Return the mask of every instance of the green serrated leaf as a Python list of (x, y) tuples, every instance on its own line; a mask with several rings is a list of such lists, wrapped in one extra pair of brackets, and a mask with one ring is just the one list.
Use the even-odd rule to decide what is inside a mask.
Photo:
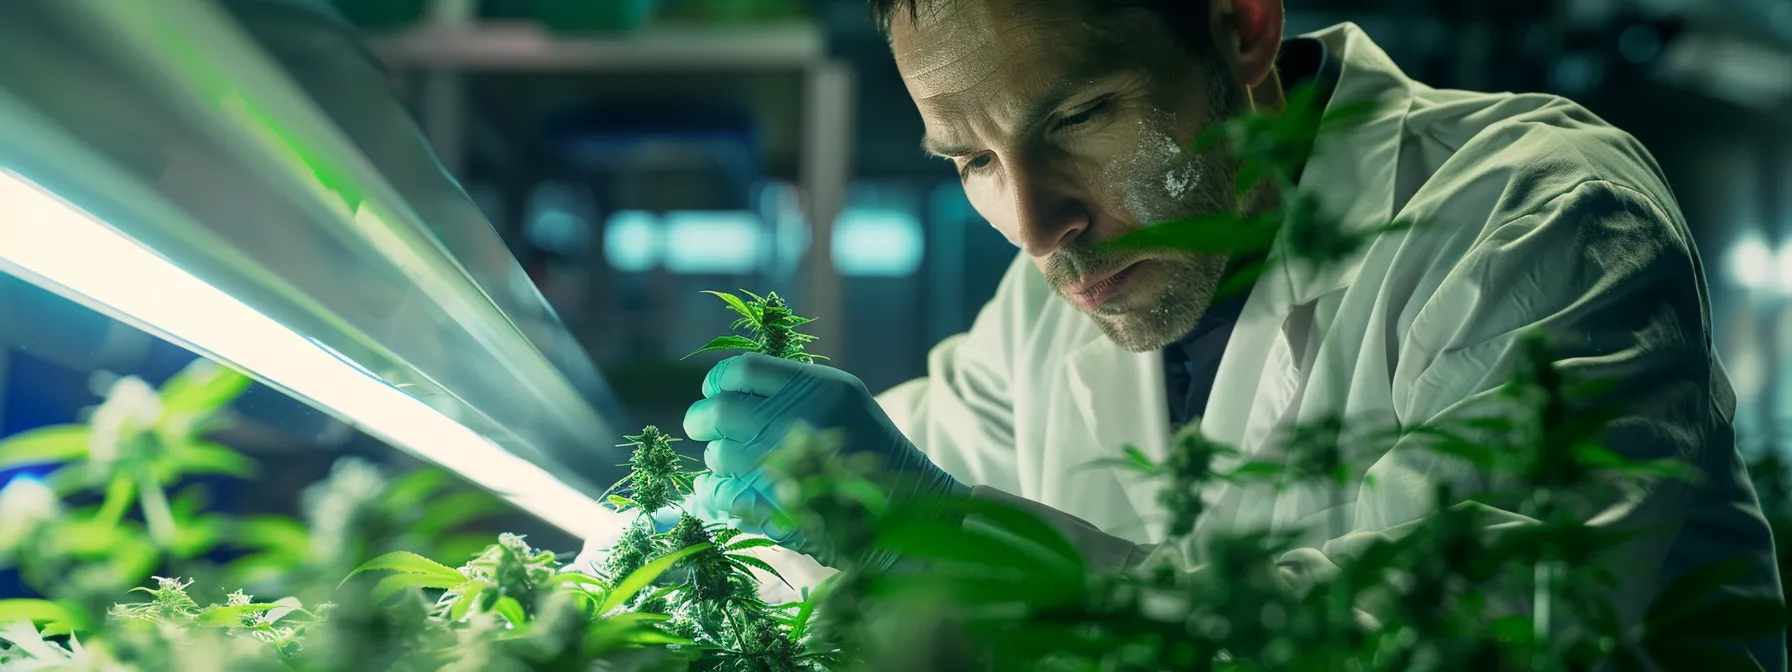
[(685, 356), (687, 358), (703, 352), (721, 350), (735, 350), (739, 349), (750, 350), (755, 350), (759, 347), (759, 343), (753, 339), (737, 336), (719, 336), (697, 350)]
[(1273, 227), (1244, 225), (1234, 214), (1213, 214), (1157, 223), (1120, 236), (1101, 245), (1115, 251), (1179, 250), (1217, 254), (1239, 254), (1269, 250), (1279, 229)]
[[(760, 315), (755, 311), (742, 299), (730, 293), (707, 290), (701, 292), (716, 296), (725, 301), (731, 309), (740, 314), (746, 319), (752, 320), (756, 323), (760, 319)], [(760, 301), (756, 296), (754, 301)], [(751, 292), (746, 292), (751, 296)]]
[(704, 543), (691, 546), (657, 558), (631, 573), (616, 585), (599, 609), (600, 614), (607, 613), (626, 602), (666, 571), (679, 560), (693, 554), (710, 548), (710, 544)]
[(776, 542), (768, 538), (760, 537), (743, 537), (736, 541), (731, 542), (725, 545), (721, 551), (730, 553), (752, 548), (771, 547), (779, 545)]
[(381, 555), (356, 568), (339, 586), (347, 583), (348, 579), (368, 571), (386, 570), (414, 574), (464, 580), (464, 576), (457, 570), (414, 553), (399, 551)]
[(769, 574), (786, 585), (794, 588), (774, 567), (762, 560), (752, 556), (741, 554), (732, 554), (725, 556), (737, 563), (759, 569)]
[(567, 584), (580, 586), (593, 587), (605, 591), (609, 590), (609, 584), (601, 579), (577, 572), (561, 572), (554, 577), (555, 584)]
[(383, 577), (371, 593), (374, 602), (381, 603), (404, 589), (414, 587), (446, 590), (466, 582), (466, 578), (457, 573), (453, 578), (438, 575), (405, 573), (394, 574)]

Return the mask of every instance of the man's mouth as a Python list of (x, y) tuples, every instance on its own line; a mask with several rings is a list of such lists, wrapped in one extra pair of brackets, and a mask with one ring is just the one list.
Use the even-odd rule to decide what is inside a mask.
[(1091, 312), (1098, 310), (1110, 300), (1125, 290), (1142, 261), (1129, 264), (1118, 269), (1087, 277), (1069, 288), (1068, 298), (1084, 310)]

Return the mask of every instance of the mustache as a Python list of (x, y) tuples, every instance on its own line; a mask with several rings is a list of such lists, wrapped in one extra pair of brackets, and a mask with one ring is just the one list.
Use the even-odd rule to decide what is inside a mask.
[(1054, 252), (1046, 261), (1043, 274), (1052, 287), (1060, 289), (1074, 284), (1084, 278), (1116, 270), (1138, 259), (1137, 251), (1111, 250), (1085, 245), (1074, 247), (1067, 247)]

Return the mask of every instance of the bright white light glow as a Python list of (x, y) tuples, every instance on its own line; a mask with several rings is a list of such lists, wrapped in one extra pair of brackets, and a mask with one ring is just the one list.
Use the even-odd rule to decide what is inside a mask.
[(662, 234), (659, 221), (654, 214), (643, 211), (619, 211), (610, 216), (604, 226), (604, 254), (611, 267), (622, 272), (638, 272), (650, 270), (660, 262), (662, 251)]
[(184, 271), (14, 172), (0, 171), (0, 267), (25, 279), (81, 296), (139, 320), (333, 412), (375, 436), (456, 473), (567, 532), (581, 537), (598, 536), (626, 525), (626, 520), (528, 461), (514, 455), (424, 403), (338, 358), (322, 345), (291, 330)]
[(843, 211), (836, 221), (832, 249), (835, 268), (844, 276), (904, 277), (915, 273), (923, 258), (923, 238), (920, 224), (912, 214), (898, 210), (856, 208)]
[(671, 272), (689, 274), (747, 274), (755, 269), (760, 257), (761, 221), (754, 213), (745, 211), (683, 211), (668, 213), (665, 217), (665, 265)]
[(1774, 253), (1763, 239), (1755, 235), (1749, 235), (1738, 241), (1730, 254), (1730, 272), (1735, 281), (1743, 287), (1752, 288), (1768, 288), (1774, 283), (1776, 274), (1776, 261)]

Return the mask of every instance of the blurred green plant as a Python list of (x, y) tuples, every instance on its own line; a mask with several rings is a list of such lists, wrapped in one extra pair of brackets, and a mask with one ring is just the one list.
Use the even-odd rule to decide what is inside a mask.
[[(227, 522), (227, 546), (243, 553), (225, 567), (224, 582), (272, 593), (292, 588), (281, 581), (325, 559), (339, 559), (324, 573), (340, 573), (376, 555), (401, 551), (436, 557), (467, 557), (481, 552), (491, 543), (486, 535), (460, 531), (472, 523), (509, 510), (503, 502), (491, 494), (465, 485), (440, 468), (422, 467), (389, 479), (376, 466), (357, 460), (343, 460), (333, 467), (332, 488), (313, 486), (303, 495), (311, 524), (280, 515), (260, 515)], [(380, 546), (366, 547), (364, 540), (381, 540)]]
[(253, 475), (254, 463), (236, 451), (204, 438), (223, 424), (222, 410), (249, 387), (249, 378), (205, 359), (198, 359), (155, 389), (135, 376), (118, 377), (86, 422), (45, 427), (24, 432), (0, 441), (0, 468), (52, 462), (61, 465), (44, 480), (59, 497), (86, 491), (104, 492), (104, 499), (84, 529), (69, 531), (75, 537), (114, 539), (133, 504), (140, 509), (150, 540), (160, 549), (188, 557), (209, 547), (204, 537), (179, 538), (180, 530), (165, 490), (187, 476), (217, 474), (245, 477)]

